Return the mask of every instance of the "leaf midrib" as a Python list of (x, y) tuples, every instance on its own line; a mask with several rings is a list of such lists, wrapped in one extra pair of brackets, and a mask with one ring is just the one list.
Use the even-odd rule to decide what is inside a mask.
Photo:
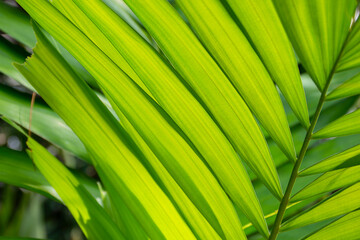
[(343, 44), (341, 49), (334, 63), (325, 85), (321, 93), (321, 96), (318, 103), (317, 108), (312, 120), (311, 119), (311, 124), (307, 131), (302, 147), (300, 151), (299, 156), (293, 168), (286, 190), (283, 198), (282, 198), (274, 224), (273, 228), (270, 235), (269, 240), (275, 240), (280, 230), (281, 223), (288, 205), (292, 191), (298, 175), (301, 164), (305, 156), (308, 149), (309, 144), (312, 139), (313, 132), (322, 110), (322, 108), (326, 100), (327, 94), (328, 89), (335, 73), (338, 65), (344, 53), (344, 51), (349, 41), (354, 24), (353, 24), (349, 30)]

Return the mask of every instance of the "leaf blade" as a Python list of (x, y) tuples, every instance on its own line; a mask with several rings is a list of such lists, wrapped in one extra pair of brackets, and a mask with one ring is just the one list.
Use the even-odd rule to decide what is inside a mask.
[(352, 211), (360, 207), (360, 183), (357, 183), (337, 194), (332, 196), (324, 201), (319, 203), (309, 210), (287, 221), (282, 225), (281, 230), (285, 231), (307, 225), (327, 219), (341, 215)]
[(305, 169), (300, 172), (300, 176), (304, 176), (325, 172), (330, 171), (334, 169), (335, 169), (343, 164), (348, 160), (359, 155), (360, 155), (360, 145), (357, 145), (353, 147), (346, 150), (342, 152), (325, 159), (324, 160), (309, 167)]
[(360, 234), (360, 228), (358, 223), (360, 220), (360, 212), (359, 210), (350, 213), (339, 219), (331, 223), (307, 237), (304, 239), (309, 240), (323, 239), (334, 240), (339, 239), (356, 240)]
[[(179, 71), (184, 78), (205, 103), (217, 120), (229, 139), (244, 161), (245, 160), (275, 195), (279, 197), (282, 193), (274, 165), (262, 135), (248, 108), (231, 84), (224, 75), (183, 21), (166, 1), (156, 1), (150, 0), (145, 3), (144, 1), (125, 1), (139, 18), (158, 43), (167, 56), (171, 58), (171, 61), (176, 70)], [(178, 42), (178, 36), (183, 40)], [(165, 110), (170, 111), (170, 107)], [(254, 156), (258, 156), (255, 161)]]
[(301, 1), (273, 0), (283, 24), (301, 62), (321, 91), (324, 87), (326, 82), (339, 56), (346, 38), (349, 31), (351, 19), (355, 11), (356, 5), (356, 1), (352, 0), (347, 0), (346, 3), (333, 0), (328, 1), (324, 0), (318, 1), (310, 1), (312, 0)]
[(313, 138), (320, 138), (337, 137), (349, 135), (358, 134), (360, 133), (360, 124), (356, 124), (360, 122), (360, 109), (358, 109), (353, 112), (343, 116), (336, 120), (332, 122), (328, 125), (316, 132), (313, 136)]
[[(150, 236), (162, 238), (166, 236), (192, 239), (193, 235), (169, 200), (157, 185), (136, 157), (142, 157), (127, 141), (131, 140), (107, 110), (103, 106), (85, 83), (79, 80), (55, 50), (50, 47), (46, 40), (42, 37), (35, 54), (23, 67), (18, 66), (39, 92), (57, 112), (69, 125), (84, 143), (96, 164), (99, 173), (110, 195), (116, 198), (120, 196), (134, 215), (140, 218), (139, 222)], [(38, 9), (45, 10), (47, 16), (58, 14), (47, 1), (28, 2), (19, 0), (18, 2), (31, 13), (37, 12)], [(46, 85), (41, 84), (41, 80), (33, 76), (42, 76), (46, 70), (47, 77), (53, 76), (52, 80)], [(43, 62), (53, 62), (52, 68), (50, 71)], [(78, 112), (78, 118), (73, 118), (70, 112)], [(60, 94), (63, 94), (61, 99), (62, 103), (57, 102)], [(161, 209), (157, 205), (160, 201), (163, 205)], [(66, 78), (68, 82), (60, 82)], [(80, 116), (87, 120), (81, 121)]]
[(346, 81), (332, 91), (327, 95), (326, 100), (333, 100), (341, 98), (344, 98), (357, 95), (360, 94), (360, 73), (352, 78)]
[(274, 7), (271, 0), (262, 1), (260, 2), (248, 0), (244, 1), (240, 4), (235, 0), (226, 0), (236, 15), (249, 38), (272, 78), (279, 87), (289, 104), (300, 121), (306, 127), (310, 126), (306, 101), (294, 53), (292, 47)]
[(317, 195), (335, 190), (352, 185), (360, 181), (360, 166), (355, 166), (347, 168), (331, 171), (325, 173), (298, 192), (291, 198), (291, 202), (295, 202), (309, 198)]
[(29, 138), (27, 143), (30, 149), (31, 149), (29, 153), (32, 157), (36, 165), (44, 175), (45, 177), (56, 190), (61, 198), (72, 214), (72, 215), (81, 227), (86, 237), (91, 239), (95, 239), (104, 237), (112, 239), (125, 239), (115, 224), (110, 219), (102, 208), (78, 180), (54, 157), (39, 144), (31, 138)]
[[(219, 1), (198, 1), (180, 0), (178, 4), (190, 22), (191, 26), (195, 29), (202, 42), (224, 70), (228, 77), (250, 108), (256, 117), (269, 134), (278, 144), (285, 154), (291, 158), (295, 159), (293, 141), (289, 129), (288, 124), (279, 95), (268, 72), (244, 35)], [(296, 96), (298, 91), (294, 91), (291, 95)], [(308, 115), (306, 110), (304, 116)], [(286, 143), (290, 143), (289, 147)]]

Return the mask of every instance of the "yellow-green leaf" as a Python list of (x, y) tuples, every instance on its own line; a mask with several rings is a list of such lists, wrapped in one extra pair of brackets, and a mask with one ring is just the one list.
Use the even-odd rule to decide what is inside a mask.
[(338, 240), (342, 239), (347, 240), (355, 240), (359, 239), (360, 233), (360, 210), (352, 212), (337, 220), (320, 229), (314, 233), (304, 239), (309, 240), (317, 240), (321, 239), (332, 240)]
[[(124, 56), (129, 63), (137, 72), (160, 105), (166, 110), (181, 128), (209, 164), (231, 198), (254, 222), (262, 222), (265, 226), (263, 215), (248, 177), (237, 155), (228, 141), (211, 118), (197, 101), (182, 84), (173, 72), (149, 46), (100, 1), (75, 1), (80, 8), (88, 15)], [(180, 175), (179, 168), (175, 164), (180, 164), (180, 168), (187, 172), (197, 171), (196, 168), (187, 168), (185, 158), (200, 161), (190, 150), (186, 150), (187, 154), (182, 155), (183, 150), (174, 148), (175, 135), (173, 131), (154, 108), (133, 86), (131, 82), (118, 70), (114, 69), (106, 79), (99, 75), (103, 86), (119, 109), (127, 116), (129, 120), (138, 131), (150, 147), (184, 189), (188, 189), (186, 179)], [(143, 106), (143, 109), (137, 109), (127, 104), (123, 96), (129, 95), (133, 102), (139, 101), (138, 106)], [(198, 186), (199, 191), (204, 191), (204, 184), (200, 184), (199, 179), (196, 179), (199, 173), (188, 174)], [(121, 81), (122, 87), (109, 83), (109, 78), (117, 82)], [(177, 139), (176, 144), (188, 149), (182, 140)], [(162, 130), (160, 135), (148, 130), (153, 128)], [(116, 75), (123, 77), (115, 80), (112, 72), (120, 72)], [(212, 208), (219, 214), (224, 214), (221, 209)], [(143, 60), (148, 60), (149, 64), (144, 64)], [(223, 217), (218, 217), (219, 221), (224, 221)], [(210, 211), (201, 211), (209, 215)], [(206, 177), (208, 183), (211, 177)], [(200, 208), (205, 208), (201, 205), (196, 205)], [(210, 183), (209, 189), (214, 188)], [(176, 163), (169, 163), (176, 159)], [(229, 228), (228, 233), (234, 231)], [(100, 16), (109, 16), (105, 19)], [(96, 72), (99, 67), (93, 68)], [(228, 211), (225, 215), (230, 216)]]
[(319, 194), (328, 192), (342, 188), (353, 184), (360, 181), (360, 165), (357, 166), (341, 169), (336, 170), (325, 173), (315, 180), (309, 184), (293, 196), (291, 199), (292, 202), (296, 202), (302, 200), (315, 196)]
[[(134, 81), (149, 95), (151, 96), (151, 94), (148, 90), (144, 84), (139, 78), (132, 68), (107, 38), (104, 34), (85, 14), (73, 1), (54, 0), (50, 2), (53, 5), (86, 35), (87, 35), (92, 42), (100, 49)], [(122, 21), (120, 17), (117, 18)], [(131, 32), (131, 28), (129, 27), (129, 28)]]
[(323, 89), (336, 63), (350, 28), (350, 24), (357, 4), (357, 0), (300, 0), (273, 0), (286, 31), (301, 62), (320, 90)]
[(64, 166), (42, 146), (33, 139), (29, 138), (27, 143), (30, 149), (28, 152), (36, 165), (44, 176), (55, 189), (67, 207), (68, 208), (88, 239), (100, 239), (104, 238), (109, 239), (125, 239), (116, 225), (111, 220), (104, 210), (85, 188), (71, 173), (68, 169)]
[(281, 226), (281, 230), (285, 231), (297, 228), (325, 220), (334, 217), (344, 214), (348, 213), (360, 207), (360, 183), (357, 183), (352, 186), (342, 191), (315, 205), (314, 207), (287, 221)]
[[(302, 86), (294, 52), (271, 0), (254, 1), (252, 0), (242, 0), (241, 3), (237, 0), (226, 0), (240, 22), (253, 46), (256, 50), (263, 63), (267, 69), (270, 75), (279, 87), (290, 106), (302, 124), (306, 127), (310, 126), (308, 111), (304, 91)], [(236, 40), (234, 44), (238, 44)], [(234, 36), (228, 36), (231, 38)]]
[(315, 133), (313, 136), (315, 138), (323, 138), (336, 137), (350, 135), (356, 134), (360, 134), (360, 109), (357, 110), (349, 114), (345, 115), (334, 121), (329, 124)]
[[(142, 236), (142, 227), (151, 238), (195, 239), (193, 234), (179, 213), (142, 164), (140, 160), (143, 156), (124, 130), (86, 84), (78, 78), (60, 55), (51, 46), (41, 34), (37, 31), (40, 41), (34, 51), (35, 53), (25, 64), (17, 66), (47, 102), (64, 120), (70, 126), (83, 142), (91, 156), (95, 166), (112, 200), (119, 198), (122, 199), (131, 212), (139, 222), (141, 226), (135, 231), (136, 224), (129, 224), (135, 236)], [(46, 0), (38, 0), (30, 2), (19, 0), (18, 2), (31, 14), (35, 16), (43, 15), (45, 19), (56, 24), (55, 31), (58, 28), (63, 29), (66, 25), (59, 25), (48, 16), (61, 16)], [(75, 112), (77, 117), (72, 117)], [(51, 63), (50, 67), (45, 63)]]
[(345, 47), (344, 52), (339, 62), (337, 69), (337, 71), (341, 71), (353, 68), (360, 66), (360, 22), (358, 18), (355, 23), (353, 23), (351, 32), (347, 43)]
[(360, 145), (357, 145), (340, 153), (334, 155), (314, 165), (307, 168), (300, 172), (300, 176), (305, 176), (320, 173), (326, 172), (331, 170), (336, 169), (343, 165), (343, 164), (346, 165), (346, 162), (359, 155), (360, 155)]
[[(215, 62), (210, 56), (190, 29), (168, 2), (164, 0), (150, 0), (146, 1), (134, 0), (125, 1), (139, 18), (147, 29), (157, 42), (174, 67), (183, 77), (206, 105), (213, 115), (241, 157), (259, 177), (268, 188), (278, 197), (282, 197), (282, 192), (275, 167), (270, 155), (268, 148), (259, 128), (250, 111), (243, 100)], [(182, 87), (180, 85), (171, 91), (167, 91), (166, 95), (178, 93)], [(286, 145), (290, 152), (294, 152), (292, 143), (282, 143)], [(169, 114), (175, 107), (165, 107), (164, 102), (161, 104)], [(195, 112), (197, 117), (194, 116), (187, 119), (193, 122), (199, 117), (199, 112)], [(196, 124), (191, 129), (199, 129), (201, 125)], [(210, 160), (211, 156), (204, 156), (206, 160)], [(181, 100), (180, 96), (174, 97), (175, 100)], [(184, 104), (178, 103), (177, 106), (185, 106)], [(147, 77), (158, 77), (153, 74)], [(172, 119), (176, 119), (175, 115), (171, 115)], [(202, 138), (210, 140), (206, 137), (202, 134)], [(187, 109), (184, 114), (190, 113)], [(187, 134), (192, 134), (192, 132), (187, 131)], [(209, 130), (203, 129), (205, 133)], [(200, 147), (198, 143), (194, 145)], [(216, 172), (216, 167), (212, 169)], [(231, 193), (228, 188), (228, 193)]]
[[(120, 116), (122, 124), (129, 133), (144, 154), (150, 164), (149, 168), (152, 168), (156, 173), (162, 183), (173, 199), (175, 203), (181, 211), (196, 235), (201, 239), (220, 239), (220, 237), (194, 204), (169, 173), (156, 156), (140, 135), (136, 130), (121, 112), (118, 108), (117, 111)], [(212, 219), (211, 223), (218, 220)], [(199, 204), (208, 205), (204, 202)]]
[[(242, 228), (232, 203), (219, 184), (217, 180), (198, 155), (174, 128), (175, 124), (169, 118), (144, 92), (105, 55), (80, 31), (50, 5), (42, 1), (42, 5), (35, 5), (42, 7), (42, 12), (46, 11), (58, 21), (51, 21), (44, 15), (36, 11), (31, 11), (31, 15), (43, 25), (45, 29), (61, 42), (94, 76), (112, 103), (116, 102), (115, 109), (121, 111), (120, 117), (124, 114), (141, 135), (162, 163), (176, 180), (200, 210), (212, 224), (214, 228), (217, 227), (219, 234), (225, 234), (235, 238), (245, 239), (245, 235)], [(217, 171), (225, 169), (229, 174), (221, 172), (225, 177), (242, 176), (241, 180), (233, 181), (231, 186), (236, 188), (241, 193), (245, 203), (249, 206), (248, 211), (260, 211), (253, 207), (258, 202), (250, 182), (246, 177), (246, 171), (240, 164), (236, 169), (240, 170), (235, 175), (232, 168), (224, 168), (223, 159), (217, 164)], [(154, 234), (157, 230), (156, 226), (152, 226), (145, 221), (143, 224)], [(216, 126), (206, 114), (203, 119), (208, 119), (209, 124)], [(205, 110), (199, 109), (197, 113), (200, 114)], [(63, 22), (60, 28), (56, 22)], [(215, 149), (207, 146), (213, 153)], [(30, 11), (34, 5), (29, 4)], [(221, 132), (214, 127), (215, 132)], [(216, 140), (221, 141), (221, 135)], [(97, 7), (97, 11), (102, 9)]]
[(360, 73), (352, 78), (346, 81), (336, 88), (331, 92), (327, 95), (326, 100), (334, 100), (336, 99), (348, 97), (360, 94)]
[[(269, 74), (254, 50), (244, 35), (222, 5), (220, 1), (214, 0), (199, 0), (195, 2), (190, 0), (181, 0), (177, 2), (180, 7), (204, 44), (220, 65), (262, 125), (280, 147), (290, 158), (294, 159), (294, 151), (293, 142), (284, 110), (279, 95)], [(304, 114), (299, 114), (308, 118), (307, 108), (305, 106)], [(283, 143), (290, 143), (292, 150), (285, 147)], [(304, 93), (302, 88), (299, 89), (304, 100)], [(297, 96), (296, 91), (294, 91), (291, 96)], [(308, 121), (302, 121), (307, 127)]]

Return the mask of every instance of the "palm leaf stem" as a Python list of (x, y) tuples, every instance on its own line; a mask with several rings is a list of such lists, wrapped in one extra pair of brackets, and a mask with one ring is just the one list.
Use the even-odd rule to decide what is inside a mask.
[(292, 190), (297, 179), (300, 167), (308, 149), (309, 144), (312, 138), (313, 132), (318, 120), (320, 115), (327, 96), (327, 92), (333, 77), (336, 72), (337, 66), (343, 54), (345, 47), (347, 44), (352, 29), (350, 29), (345, 40), (336, 60), (328, 77), (320, 98), (318, 103), (316, 111), (311, 121), (311, 124), (307, 131), (303, 144), (298, 157), (293, 168), (286, 190), (284, 195), (281, 201), (275, 221), (270, 235), (269, 240), (275, 240), (279, 233), (281, 224), (291, 196)]

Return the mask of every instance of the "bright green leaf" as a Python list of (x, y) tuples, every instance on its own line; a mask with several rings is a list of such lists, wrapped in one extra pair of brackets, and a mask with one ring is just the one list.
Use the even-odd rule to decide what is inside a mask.
[(147, 31), (146, 31), (130, 8), (125, 4), (123, 0), (101, 0), (115, 12), (126, 22), (141, 36), (148, 42), (151, 44), (156, 45), (153, 40), (152, 38)]
[(350, 28), (350, 23), (355, 11), (357, 0), (345, 0), (341, 1), (335, 0), (304, 0), (300, 1), (296, 0), (273, 0), (286, 31), (301, 62), (320, 90), (323, 89), (336, 63)]
[[(53, 0), (55, 1), (50, 2), (61, 12), (76, 26), (100, 49), (118, 66), (150, 96), (152, 95), (136, 73), (129, 64), (113, 45), (113, 43), (107, 39), (103, 32), (99, 29), (95, 23), (91, 21), (81, 9), (72, 1), (67, 0), (65, 1)], [(124, 21), (113, 12), (111, 13), (118, 17), (119, 21)], [(129, 26), (125, 23), (128, 27), (129, 31), (133, 31)], [(106, 16), (104, 15), (101, 19), (102, 19)], [(137, 36), (139, 35), (135, 33)]]
[(293, 196), (291, 199), (292, 202), (296, 202), (305, 199), (315, 196), (319, 194), (328, 192), (342, 188), (353, 184), (360, 181), (360, 166), (356, 166), (327, 172), (322, 175)]
[(360, 210), (352, 212), (322, 228), (304, 239), (309, 240), (317, 240), (321, 239), (332, 240), (346, 239), (347, 240), (357, 240), (360, 235), (360, 224), (359, 226), (360, 218)]
[[(196, 31), (203, 43), (212, 54), (220, 65), (262, 125), (284, 152), (289, 155), (288, 149), (284, 148), (282, 143), (292, 142), (291, 135), (282, 104), (279, 95), (269, 74), (254, 50), (244, 35), (219, 1), (215, 0), (205, 1), (200, 1), (180, 0), (177, 3), (185, 14)], [(304, 115), (302, 120), (308, 117), (307, 107), (300, 115)], [(302, 88), (299, 89), (305, 102), (304, 92)], [(309, 121), (302, 121), (306, 127)], [(296, 91), (291, 95), (296, 96)], [(293, 152), (289, 154), (293, 156)]]
[[(149, 100), (120, 69), (86, 38), (77, 28), (72, 25), (50, 6), (45, 4), (43, 11), (50, 11), (53, 16), (63, 23), (60, 29), (55, 22), (50, 21), (42, 14), (35, 14), (37, 11), (32, 12), (35, 19), (39, 19), (51, 34), (59, 38), (62, 44), (68, 47), (71, 51), (97, 79), (105, 91), (112, 102), (116, 101), (115, 109), (120, 109), (137, 130), (141, 130), (142, 135), (151, 148), (170, 172), (192, 200), (202, 212), (205, 216), (218, 216), (214, 224), (224, 226), (223, 231), (235, 237), (245, 238), (237, 215), (232, 204), (213, 175), (208, 169), (201, 158), (195, 153), (184, 139), (173, 128), (174, 123), (169, 123), (170, 119), (164, 119), (165, 114)], [(256, 198), (252, 188), (251, 183), (247, 183), (246, 180), (241, 180), (242, 185), (232, 183), (232, 185), (241, 190), (240, 193), (245, 195), (245, 198), (250, 205), (249, 209), (253, 210), (253, 206), (256, 202)], [(233, 173), (230, 167), (231, 174), (225, 175), (233, 178)], [(245, 192), (244, 188), (244, 184), (249, 184)], [(89, 51), (98, 54), (94, 55), (89, 55)], [(252, 198), (249, 198), (248, 192), (253, 194)], [(240, 169), (242, 174), (246, 173), (244, 169)], [(77, 44), (80, 40), (81, 45)]]
[[(136, 34), (105, 6), (98, 1), (75, 1), (78, 5), (102, 30), (138, 73), (158, 102), (164, 106), (189, 137), (199, 151), (203, 155), (230, 196), (245, 211), (246, 215), (258, 221), (263, 221), (263, 216), (250, 182), (245, 171), (232, 147), (213, 121), (198, 102), (187, 90), (168, 67), (146, 43)], [(180, 175), (179, 169), (189, 172), (198, 171), (200, 159), (195, 156), (186, 144), (172, 133), (173, 131), (154, 108), (132, 85), (124, 75), (122, 79), (114, 79), (114, 75), (110, 74), (107, 78), (99, 77), (105, 90), (113, 101), (139, 132), (147, 143), (182, 187), (188, 189), (189, 182), (185, 182), (184, 177)], [(199, 183), (199, 173), (187, 173), (198, 186), (199, 190), (204, 191), (204, 184)], [(122, 96), (130, 95), (133, 102), (140, 102), (135, 106), (142, 106), (142, 109), (135, 108), (126, 103)], [(189, 168), (185, 159), (196, 160), (197, 167)], [(115, 85), (108, 80), (112, 78), (115, 83), (121, 81), (122, 87)], [(220, 222), (231, 216), (227, 211), (227, 217), (218, 217)], [(143, 65), (143, 59), (149, 59), (150, 65)], [(118, 76), (122, 75), (116, 67), (111, 72), (118, 72)], [(153, 128), (158, 129), (156, 134), (148, 130)], [(177, 142), (179, 149), (174, 148), (173, 140)], [(99, 16), (108, 16), (107, 21)], [(215, 189), (213, 183), (208, 189)], [(180, 148), (187, 149), (184, 153)], [(205, 206), (196, 205), (201, 209)], [(219, 209), (215, 211), (220, 215)], [(141, 117), (146, 115), (146, 120)], [(208, 183), (210, 178), (206, 177)], [(126, 37), (126, 42), (122, 39)], [(178, 161), (170, 164), (174, 160)], [(205, 172), (205, 168), (200, 171)]]
[(326, 172), (340, 167), (344, 164), (347, 167), (346, 162), (359, 155), (360, 155), (360, 145), (357, 145), (340, 153), (334, 155), (314, 165), (307, 168), (300, 172), (300, 176), (304, 176), (309, 175)]
[[(309, 120), (309, 116), (305, 97), (294, 52), (271, 0), (254, 1), (252, 0), (242, 0), (240, 5), (239, 0), (225, 0), (231, 7), (253, 46), (262, 60), (270, 75), (282, 92), (285, 98), (302, 124), (306, 127), (310, 125)], [(236, 46), (239, 42), (235, 40)], [(234, 38), (231, 34), (229, 37)]]
[(352, 211), (360, 207), (360, 183), (357, 183), (352, 186), (342, 191), (337, 194), (331, 196), (327, 199), (317, 204), (312, 208), (289, 220), (284, 223), (281, 228), (282, 231), (286, 231), (292, 229), (297, 228), (318, 222), (344, 214)]
[(323, 138), (336, 137), (350, 135), (355, 134), (359, 134), (360, 132), (360, 109), (357, 110), (349, 114), (345, 115), (334, 121), (318, 131), (313, 135), (313, 138)]
[(338, 66), (337, 71), (341, 71), (357, 67), (359, 67), (360, 65), (360, 23), (359, 18), (352, 26), (352, 30), (350, 34), (349, 38)]
[[(150, 237), (162, 239), (163, 238), (193, 239), (194, 236), (178, 212), (141, 163), (139, 159), (144, 158), (124, 130), (107, 110), (85, 83), (78, 78), (62, 58), (38, 31), (37, 33), (40, 39), (32, 57), (27, 61), (25, 65), (17, 66), (47, 102), (64, 120), (80, 138), (93, 158), (92, 160), (112, 200), (122, 199), (131, 212), (136, 216), (141, 226), (136, 230), (136, 223), (129, 222), (133, 236), (143, 236), (141, 227), (148, 233)], [(17, 1), (33, 15), (40, 14), (58, 27), (62, 30), (64, 26), (54, 22), (47, 16), (61, 16), (46, 0), (31, 1)], [(45, 63), (51, 63), (51, 71), (49, 67)], [(75, 111), (78, 117), (72, 116)]]
[[(277, 197), (283, 196), (274, 164), (269, 153), (266, 143), (250, 111), (242, 99), (226, 77), (219, 68), (215, 62), (201, 45), (199, 41), (186, 24), (166, 0), (157, 0), (141, 1), (137, 0), (135, 1), (125, 1), (138, 17), (157, 42), (176, 70), (180, 73), (209, 109), (241, 157), (262, 180)], [(197, 110), (195, 116), (189, 117), (194, 125), (191, 129), (199, 129), (201, 125), (194, 122), (200, 116)], [(282, 143), (288, 151), (289, 155), (294, 156), (294, 150), (292, 142)], [(172, 107), (164, 107), (165, 102), (160, 103), (171, 116), (173, 119), (177, 119), (169, 113), (177, 106), (185, 106), (185, 104), (179, 103)], [(172, 95), (184, 88), (179, 85), (175, 89), (166, 92), (167, 99), (170, 91)], [(206, 160), (209, 160), (214, 153), (208, 156), (203, 153)], [(155, 72), (147, 77), (158, 78)], [(173, 96), (175, 100), (181, 100), (182, 96)], [(210, 140), (206, 137), (202, 134), (202, 138)], [(205, 128), (203, 132), (209, 132)], [(192, 134), (188, 130), (186, 134)], [(203, 147), (208, 148), (209, 144)], [(194, 106), (194, 102), (189, 106)], [(199, 148), (199, 144), (194, 145)], [(189, 112), (187, 109), (184, 114)], [(192, 137), (188, 137), (193, 141)], [(233, 191), (228, 191), (229, 194)]]
[(326, 100), (331, 100), (348, 97), (360, 94), (360, 74), (359, 74), (354, 77), (346, 81), (331, 92), (327, 95)]
[(27, 143), (30, 149), (29, 154), (40, 171), (54, 188), (57, 192), (67, 207), (68, 208), (88, 239), (125, 239), (116, 225), (110, 219), (104, 210), (79, 181), (72, 175), (70, 171), (45, 149), (33, 139), (29, 138)]

